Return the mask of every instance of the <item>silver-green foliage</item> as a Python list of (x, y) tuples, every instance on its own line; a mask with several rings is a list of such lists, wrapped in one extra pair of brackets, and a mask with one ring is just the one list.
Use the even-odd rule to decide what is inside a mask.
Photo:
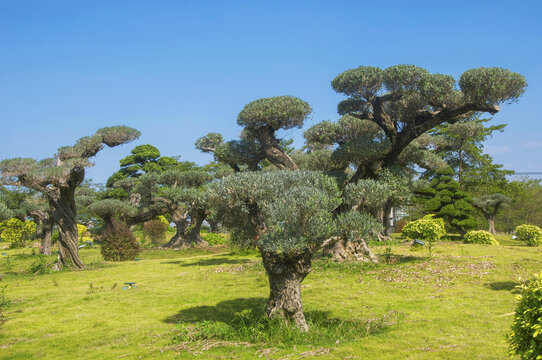
[(262, 250), (291, 254), (310, 248), (316, 248), (334, 232), (335, 228), (332, 212), (340, 203), (340, 193), (334, 180), (317, 172), (303, 171), (278, 171), (274, 172), (247, 172), (233, 175), (213, 184), (209, 187), (210, 201), (216, 205), (223, 216), (224, 225), (237, 230), (237, 236), (232, 237), (234, 242), (256, 246)]

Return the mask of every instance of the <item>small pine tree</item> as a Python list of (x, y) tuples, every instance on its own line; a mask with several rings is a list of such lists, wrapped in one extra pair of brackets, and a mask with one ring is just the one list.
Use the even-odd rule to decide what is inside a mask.
[(453, 178), (453, 171), (450, 167), (438, 170), (434, 179), (431, 181), (430, 186), (419, 191), (416, 201), (420, 203), (424, 206), (424, 212), (428, 214), (435, 214), (435, 217), (444, 219), (447, 226), (451, 231), (457, 231), (462, 237), (470, 230), (476, 227), (477, 223), (475, 218), (472, 215), (475, 208), (471, 205), (472, 201), (471, 197), (465, 192), (459, 189), (459, 184)]

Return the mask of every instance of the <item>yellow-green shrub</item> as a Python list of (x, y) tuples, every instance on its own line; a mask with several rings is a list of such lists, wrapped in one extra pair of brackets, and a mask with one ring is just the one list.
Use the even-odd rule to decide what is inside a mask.
[(443, 218), (434, 218), (434, 215), (427, 215), (420, 219), (407, 223), (402, 230), (402, 236), (408, 238), (421, 240), (427, 243), (430, 254), (433, 246), (440, 238), (446, 234)]
[(521, 286), (521, 292), (518, 296), (519, 301), (516, 307), (513, 324), (512, 325), (511, 332), (507, 337), (510, 347), (510, 356), (518, 355), (522, 359), (538, 359), (542, 358), (542, 280), (540, 275), (535, 275), (535, 278), (526, 283)]
[(156, 217), (156, 220), (160, 221), (162, 223), (168, 227), (169, 227), (170, 223), (165, 217), (166, 216), (160, 215)]
[(94, 241), (88, 235), (88, 228), (85, 226), (81, 224), (77, 224), (78, 236), (79, 243), (85, 243), (88, 241)]
[(201, 235), (204, 241), (205, 240), (210, 246), (217, 245), (225, 244), (227, 243), (229, 239), (228, 235), (224, 234), (212, 233), (202, 233)]
[(542, 242), (542, 231), (539, 227), (535, 225), (530, 225), (524, 224), (516, 227), (515, 232), (517, 239), (524, 242), (529, 246), (539, 246)]
[(481, 244), (498, 245), (499, 243), (498, 242), (492, 234), (487, 231), (483, 230), (472, 230), (474, 231), (470, 231), (464, 236), (463, 241), (463, 243), (468, 244)]
[(11, 218), (0, 223), (0, 235), (3, 241), (10, 242), (12, 247), (23, 247), (26, 239), (36, 232), (36, 224), (32, 221), (28, 220), (22, 221), (16, 218)]

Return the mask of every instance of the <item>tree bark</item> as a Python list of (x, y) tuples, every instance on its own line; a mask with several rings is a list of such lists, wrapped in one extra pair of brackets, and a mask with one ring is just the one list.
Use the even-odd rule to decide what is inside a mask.
[(179, 248), (186, 247), (186, 243), (185, 239), (187, 227), (186, 213), (182, 213), (178, 211), (174, 211), (172, 214), (172, 220), (176, 225), (176, 232), (174, 236), (162, 247), (167, 248)]
[(78, 236), (76, 218), (75, 191), (76, 186), (67, 186), (59, 188), (56, 192), (56, 196), (50, 197), (53, 213), (54, 220), (58, 227), (59, 233), (59, 251), (58, 260), (54, 267), (55, 270), (59, 270), (64, 266), (70, 266), (76, 269), (84, 269), (85, 265), (80, 258), (78, 252)]
[(51, 243), (52, 235), (54, 224), (52, 217), (48, 212), (41, 210), (32, 210), (28, 212), (28, 215), (32, 217), (36, 223), (38, 227), (38, 233), (37, 233), (41, 240), (40, 253), (46, 255), (51, 255)]
[(371, 250), (364, 239), (357, 239), (354, 241), (341, 238), (334, 238), (327, 241), (322, 248), (322, 255), (331, 258), (331, 260), (340, 262), (345, 261), (358, 261), (378, 263), (378, 259)]
[(208, 244), (200, 235), (201, 228), (204, 220), (205, 220), (205, 212), (200, 210), (195, 210), (192, 215), (192, 219), (193, 221), (190, 228), (187, 233), (186, 239), (186, 243), (190, 246), (208, 246)]
[(46, 255), (51, 255), (52, 253), (52, 235), (53, 231), (54, 223), (52, 218), (48, 218), (48, 220), (42, 224), (41, 235), (41, 246), (40, 253)]
[(305, 332), (309, 330), (303, 311), (301, 300), (301, 283), (311, 270), (311, 260), (312, 256), (311, 252), (307, 249), (302, 253), (291, 256), (264, 251), (260, 249), (263, 264), (269, 280), (270, 293), (266, 309), (266, 315), (270, 318), (281, 318), (287, 320), (293, 320), (295, 324), (301, 331)]
[(488, 232), (494, 235), (496, 235), (495, 223), (495, 219), (493, 218), (487, 218), (488, 223), (489, 227)]

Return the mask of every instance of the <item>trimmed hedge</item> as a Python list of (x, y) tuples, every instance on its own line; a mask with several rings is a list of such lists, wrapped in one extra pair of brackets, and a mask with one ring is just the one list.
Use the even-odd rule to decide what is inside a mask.
[(499, 243), (492, 234), (487, 231), (483, 230), (472, 230), (474, 231), (470, 231), (464, 236), (463, 241), (463, 243), (468, 244), (481, 244), (498, 245)]
[(515, 232), (517, 239), (525, 243), (529, 246), (539, 246), (542, 242), (542, 231), (539, 227), (535, 225), (530, 225), (524, 224), (516, 227)]

